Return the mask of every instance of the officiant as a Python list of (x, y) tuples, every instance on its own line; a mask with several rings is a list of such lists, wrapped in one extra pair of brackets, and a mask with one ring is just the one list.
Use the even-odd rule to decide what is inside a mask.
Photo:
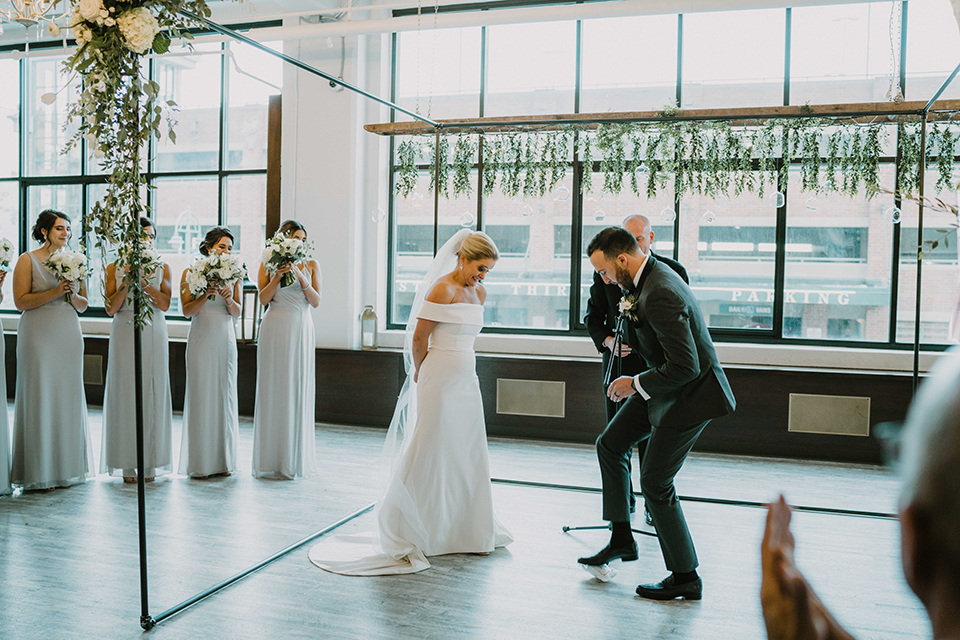
[[(623, 291), (616, 282), (605, 283), (602, 277), (595, 271), (588, 301), (584, 322), (590, 335), (602, 357), (602, 377), (609, 369), (610, 358), (618, 358), (620, 362), (614, 362), (616, 374), (631, 376), (637, 375), (648, 368), (630, 343), (630, 335), (624, 335), (617, 354), (613, 353), (615, 342), (614, 336), (616, 321), (619, 314), (619, 302), (623, 296)], [(624, 219), (621, 226), (633, 236), (642, 252), (651, 255), (677, 273), (684, 282), (690, 284), (685, 268), (679, 262), (651, 252), (655, 235), (650, 222), (646, 216), (635, 214)], [(624, 404), (615, 402), (607, 396), (607, 381), (601, 380), (605, 400), (606, 424), (610, 423), (617, 411)], [(642, 464), (646, 444), (645, 440), (637, 445), (638, 462)], [(630, 513), (635, 512), (635, 497), (631, 480), (631, 489), (629, 493)], [(645, 522), (649, 525), (654, 525), (648, 509), (644, 509)], [(632, 474), (631, 456), (627, 456), (628, 474)]]
[(596, 441), (602, 480), (603, 519), (613, 523), (610, 543), (595, 555), (578, 559), (582, 565), (599, 566), (618, 558), (625, 561), (638, 559), (638, 549), (631, 530), (627, 494), (630, 489), (627, 461), (631, 450), (638, 442), (648, 442), (640, 473), (641, 490), (654, 523), (669, 576), (658, 583), (638, 585), (636, 593), (642, 597), (659, 600), (702, 598), (703, 584), (697, 572), (698, 558), (673, 482), (698, 437), (712, 419), (734, 412), (735, 400), (718, 359), (699, 304), (691, 289), (674, 271), (653, 257), (643, 253), (632, 235), (624, 229), (610, 226), (593, 237), (586, 251), (592, 265), (605, 282), (615, 282), (626, 291), (624, 313), (629, 321), (630, 343), (650, 368), (633, 377), (623, 376), (611, 382), (607, 395), (614, 401), (628, 399)]

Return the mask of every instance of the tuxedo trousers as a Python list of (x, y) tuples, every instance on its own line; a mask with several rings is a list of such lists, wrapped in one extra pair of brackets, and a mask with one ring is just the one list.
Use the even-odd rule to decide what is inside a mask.
[[(627, 401), (616, 403), (607, 396), (607, 383), (606, 376), (610, 363), (613, 358), (613, 369), (611, 373), (611, 381), (620, 376), (628, 376), (632, 377), (646, 370), (645, 364), (635, 351), (626, 356), (615, 359), (610, 351), (606, 349), (602, 356), (602, 377), (601, 381), (602, 391), (605, 400), (606, 420), (609, 425), (619, 409), (625, 405)], [(636, 445), (638, 462), (642, 464), (646, 446), (646, 441), (641, 441)], [(631, 485), (628, 496), (631, 507), (635, 504), (634, 493), (631, 480)], [(632, 476), (632, 455), (628, 455), (628, 475)]]
[(674, 485), (674, 479), (700, 434), (709, 422), (667, 427), (656, 427), (650, 424), (647, 402), (640, 395), (634, 395), (621, 408), (596, 441), (602, 481), (603, 519), (612, 522), (630, 522), (628, 494), (631, 490), (630, 475), (630, 454), (634, 446), (643, 441), (647, 444), (640, 468), (640, 483), (646, 506), (653, 520), (667, 569), (673, 572), (690, 572), (698, 566), (696, 551)]

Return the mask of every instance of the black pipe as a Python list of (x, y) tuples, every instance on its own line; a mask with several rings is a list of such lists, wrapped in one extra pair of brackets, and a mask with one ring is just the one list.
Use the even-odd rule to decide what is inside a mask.
[(926, 113), (930, 111), (935, 103), (960, 71), (960, 63), (958, 65), (946, 80), (945, 80), (937, 91), (928, 102), (923, 109), (923, 112)]
[(194, 604), (206, 598), (288, 554), (320, 536), (325, 534), (372, 509), (375, 503), (371, 503), (336, 522), (300, 540), (277, 552), (253, 566), (238, 573), (193, 596), (151, 619), (151, 627), (159, 623)]
[[(920, 157), (918, 170), (919, 174), (918, 212), (917, 265), (915, 307), (914, 353), (913, 364), (913, 392), (915, 396), (919, 383), (919, 360), (922, 287), (923, 226), (925, 177), (926, 165), (926, 134), (927, 114), (924, 110), (921, 121)], [(941, 91), (946, 87), (942, 86)], [(933, 100), (928, 105), (932, 104)]]
[(433, 255), (436, 256), (438, 250), (439, 218), (439, 197), (441, 186), (439, 183), (440, 177), (440, 129), (437, 128), (435, 134), (435, 154), (434, 171), (434, 223), (433, 246)]
[(332, 85), (339, 85), (352, 91), (414, 118), (434, 128), (441, 128), (441, 124), (406, 109), (344, 81), (337, 77), (319, 70), (297, 59), (272, 49), (236, 31), (186, 10), (182, 9), (179, 13), (184, 16), (217, 32), (254, 47), (264, 52), (274, 56), (301, 69), (329, 80)]
[[(140, 316), (140, 307), (139, 296), (133, 290), (134, 342), (134, 359), (135, 405), (137, 456), (138, 527), (139, 543), (141, 606), (141, 626), (145, 629), (151, 629), (149, 612), (148, 593), (145, 490), (143, 394), (142, 355), (142, 332), (138, 320)], [(140, 287), (139, 261), (135, 260), (130, 276), (135, 287)]]
[[(898, 515), (889, 513), (809, 506), (799, 506), (791, 505), (791, 510), (812, 513), (883, 519), (898, 519)], [(516, 486), (553, 489), (559, 490), (592, 493), (603, 493), (601, 488), (517, 480), (491, 478), (492, 483)], [(677, 496), (681, 501), (755, 508), (767, 508), (767, 503), (755, 501), (689, 496)]]

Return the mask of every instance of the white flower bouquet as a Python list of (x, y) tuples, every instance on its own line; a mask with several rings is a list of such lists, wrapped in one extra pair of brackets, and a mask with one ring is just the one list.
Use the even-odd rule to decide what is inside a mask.
[[(77, 283), (86, 278), (88, 271), (88, 260), (86, 254), (79, 252), (73, 252), (65, 250), (61, 250), (52, 254), (44, 264), (54, 275), (61, 279), (73, 283)], [(65, 297), (66, 301), (70, 302), (72, 298), (71, 294), (67, 293)]]
[[(261, 262), (268, 273), (274, 273), (286, 265), (294, 265), (311, 260), (312, 245), (295, 238), (288, 237), (278, 233), (268, 241), (261, 257)], [(296, 281), (294, 274), (288, 272), (283, 276), (282, 286), (290, 286)]]
[[(198, 260), (189, 267), (184, 277), (185, 282), (191, 294), (195, 297), (202, 295), (211, 287), (216, 288), (230, 285), (246, 276), (246, 270), (238, 255), (215, 253), (207, 257)], [(210, 295), (208, 299), (213, 300), (215, 296)]]
[(8, 238), (0, 238), (0, 270), (6, 271), (10, 271), (10, 265), (15, 256), (15, 249), (13, 244)]
[[(142, 256), (142, 268), (144, 276), (151, 274), (157, 269), (162, 268), (163, 262), (160, 253), (152, 246), (144, 242), (141, 247), (140, 251)], [(126, 242), (117, 247), (117, 267), (127, 269), (133, 263), (134, 253), (134, 246), (132, 242)]]

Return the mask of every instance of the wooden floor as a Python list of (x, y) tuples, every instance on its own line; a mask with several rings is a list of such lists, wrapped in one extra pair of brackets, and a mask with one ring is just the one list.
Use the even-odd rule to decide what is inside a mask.
[[(660, 580), (666, 573), (654, 538), (640, 537), (640, 561), (619, 566), (620, 575), (608, 584), (596, 582), (575, 563), (578, 556), (601, 548), (608, 534), (602, 531), (561, 533), (562, 525), (598, 523), (599, 494), (496, 484), (494, 494), (500, 519), (515, 535), (516, 543), (487, 557), (456, 555), (433, 559), (432, 569), (416, 575), (353, 579), (324, 572), (308, 563), (308, 545), (144, 633), (139, 626), (140, 607), (135, 487), (102, 475), (85, 485), (0, 499), (0, 638), (11, 639), (134, 638), (176, 639), (373, 638), (551, 638), (764, 639), (759, 607), (759, 552), (764, 515), (763, 509), (688, 502), (683, 505), (698, 549), (705, 588), (703, 601), (659, 603), (635, 598), (636, 583)], [(154, 615), (377, 499), (379, 484), (375, 473), (383, 431), (319, 425), (316, 434), (320, 476), (299, 482), (259, 481), (249, 476), (253, 424), (241, 421), (241, 474), (202, 482), (169, 475), (147, 487), (150, 613)], [(799, 512), (795, 518), (799, 565), (843, 623), (861, 638), (930, 637), (921, 605), (906, 588), (900, 571), (896, 521)], [(765, 501), (783, 490), (791, 502), (810, 506), (894, 512), (897, 480), (878, 467), (694, 455), (676, 481), (681, 495)], [(490, 442), (492, 474), (497, 478), (599, 487), (596, 458), (592, 447), (500, 440)], [(345, 533), (372, 529), (369, 513), (339, 528)], [(91, 410), (96, 449), (99, 453), (100, 412)]]

